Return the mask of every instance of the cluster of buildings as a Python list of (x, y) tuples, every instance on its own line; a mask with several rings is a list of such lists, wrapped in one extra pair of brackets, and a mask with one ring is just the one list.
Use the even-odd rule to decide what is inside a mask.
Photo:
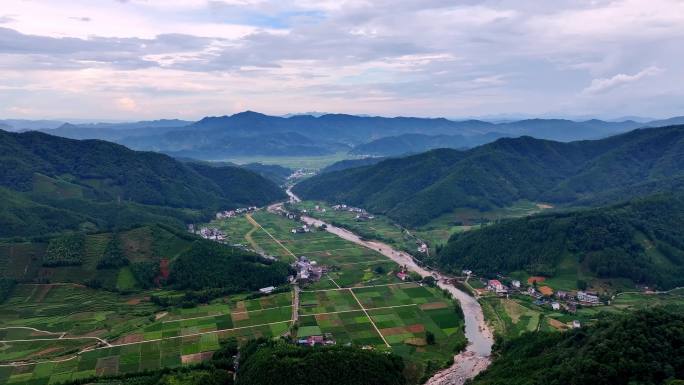
[(336, 341), (333, 338), (331, 333), (326, 333), (323, 335), (316, 335), (310, 336), (306, 338), (302, 338), (297, 341), (298, 344), (304, 346), (314, 346), (319, 345), (326, 346), (335, 345)]
[(297, 260), (293, 265), (293, 267), (296, 271), (296, 275), (293, 280), (303, 283), (316, 282), (320, 280), (323, 274), (327, 273), (327, 267), (319, 265), (316, 261), (309, 260), (306, 256), (300, 256)]
[(240, 208), (233, 210), (222, 211), (217, 213), (216, 214), (216, 219), (221, 219), (232, 218), (242, 214), (250, 213), (258, 209), (257, 208), (256, 206), (251, 206), (249, 207), (244, 208)]
[(332, 206), (333, 210), (338, 211), (346, 211), (356, 213), (355, 219), (358, 221), (366, 221), (374, 219), (374, 216), (370, 214), (365, 210), (361, 208), (354, 207), (343, 204), (340, 204)]
[(303, 178), (308, 176), (312, 176), (316, 174), (316, 170), (310, 169), (301, 168), (296, 170), (286, 179), (291, 180), (295, 180)]
[(202, 227), (199, 231), (194, 233), (201, 236), (202, 238), (215, 241), (221, 243), (225, 243), (227, 240), (227, 235), (222, 231), (217, 228), (209, 227)]
[[(511, 280), (510, 287), (505, 285), (498, 279), (492, 279), (487, 281), (486, 286), (486, 290), (494, 293), (500, 296), (506, 296), (512, 293), (524, 294), (535, 298), (534, 304), (540, 306), (548, 306), (555, 310), (565, 310), (572, 313), (576, 312), (577, 305), (590, 306), (596, 306), (602, 303), (597, 293), (586, 291), (571, 292), (560, 290), (554, 292), (553, 289), (548, 286), (535, 287), (534, 285), (529, 285), (525, 289), (519, 280)], [(468, 275), (464, 269), (464, 274)]]

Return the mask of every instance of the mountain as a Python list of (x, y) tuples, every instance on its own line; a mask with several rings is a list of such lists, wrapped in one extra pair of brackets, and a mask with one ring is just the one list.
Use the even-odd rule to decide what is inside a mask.
[(542, 332), (528, 333), (501, 346), (498, 356), (487, 370), (480, 374), (472, 381), (472, 385), (537, 385), (560, 384), (587, 385), (680, 384), (684, 376), (684, 317), (681, 312), (657, 309), (638, 311), (630, 315), (608, 317), (591, 326), (564, 332)]
[(487, 276), (524, 270), (533, 275), (557, 276), (562, 265), (562, 274), (577, 279), (588, 276), (603, 278), (627, 278), (636, 283), (651, 285), (666, 289), (684, 285), (684, 229), (681, 225), (684, 221), (684, 195), (669, 195), (665, 194), (634, 200), (617, 205), (594, 209), (544, 214), (501, 222), (477, 230), (454, 234), (438, 254), (438, 262), (444, 268), (451, 271), (460, 271), (466, 268)]
[(507, 136), (506, 134), (494, 133), (470, 136), (454, 135), (439, 135), (407, 134), (396, 136), (385, 137), (354, 147), (350, 152), (350, 154), (380, 157), (387, 156), (395, 156), (423, 152), (437, 148), (445, 148), (464, 149), (491, 142), (499, 138)]
[(184, 127), (192, 123), (192, 122), (174, 119), (165, 120), (145, 121), (125, 123), (99, 123), (77, 124), (65, 123), (55, 128), (39, 130), (52, 135), (74, 139), (99, 139), (111, 141), (123, 141), (129, 138), (154, 135), (158, 135)]
[(359, 167), (374, 165), (386, 159), (385, 157), (366, 157), (359, 159), (352, 159), (342, 160), (334, 163), (322, 169), (320, 173), (327, 173), (335, 171), (339, 171)]
[(143, 138), (131, 137), (121, 139), (121, 143), (136, 148), (142, 148), (162, 152), (177, 157), (187, 157), (201, 159), (214, 159), (219, 160), (235, 156), (317, 156), (329, 154), (339, 151), (347, 151), (350, 147), (338, 144), (320, 144), (298, 133), (291, 132), (277, 133), (268, 133), (259, 135), (243, 136), (232, 136), (228, 133), (223, 133), (199, 131), (172, 131), (160, 137), (147, 137)]
[[(645, 123), (628, 120), (618, 122), (597, 120), (576, 121), (561, 119), (529, 119), (494, 123), (480, 120), (455, 121), (442, 118), (387, 117), (327, 114), (271, 116), (251, 111), (246, 111), (229, 116), (207, 117), (195, 122), (174, 119), (123, 123), (62, 124), (58, 122), (31, 123), (28, 129), (38, 129), (51, 134), (76, 139), (102, 139), (119, 143), (134, 149), (162, 152), (175, 156), (212, 160), (228, 159), (232, 156), (316, 156), (350, 151), (354, 154), (387, 156), (418, 152), (439, 147), (464, 148), (490, 142), (501, 137), (532, 136), (541, 139), (564, 141), (601, 138), (648, 125), (661, 126), (667, 121)], [(403, 137), (408, 134), (420, 136)]]
[(37, 132), (11, 133), (0, 131), (0, 185), (7, 198), (1, 207), (2, 221), (24, 235), (21, 224), (25, 222), (20, 214), (33, 213), (38, 220), (30, 222), (36, 226), (49, 218), (61, 223), (84, 223), (113, 225), (121, 215), (118, 211), (113, 215), (102, 215), (103, 209), (125, 211), (140, 209), (139, 218), (144, 213), (153, 216), (165, 216), (171, 214), (175, 219), (188, 217), (190, 209), (200, 212), (211, 212), (218, 209), (250, 205), (263, 205), (284, 198), (282, 190), (272, 182), (248, 170), (235, 167), (203, 167), (181, 163), (166, 155), (134, 151), (119, 145), (98, 140), (78, 140), (66, 139)]
[(403, 224), (411, 226), (421, 225), (438, 216), (463, 207), (485, 210), (507, 206), (518, 200), (545, 201), (558, 204), (567, 204), (590, 198), (610, 191), (627, 190), (635, 186), (667, 186), (675, 178), (684, 176), (684, 125), (659, 128), (641, 129), (599, 140), (564, 143), (526, 137), (503, 139), (465, 151), (439, 149), (412, 156), (386, 160), (375, 165), (322, 174), (297, 184), (293, 191), (305, 199), (318, 199), (361, 206), (373, 212), (385, 214)]
[(49, 120), (37, 120), (15, 119), (4, 119), (0, 121), (0, 125), (8, 128), (0, 128), (7, 131), (18, 131), (33, 130), (50, 129), (58, 127), (65, 123), (61, 121)]

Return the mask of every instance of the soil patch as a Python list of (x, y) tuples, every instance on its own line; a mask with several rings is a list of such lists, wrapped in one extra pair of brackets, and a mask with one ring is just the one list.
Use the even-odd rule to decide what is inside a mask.
[(539, 283), (540, 282), (544, 282), (546, 278), (541, 276), (533, 276), (528, 278), (527, 283), (531, 285), (535, 282)]

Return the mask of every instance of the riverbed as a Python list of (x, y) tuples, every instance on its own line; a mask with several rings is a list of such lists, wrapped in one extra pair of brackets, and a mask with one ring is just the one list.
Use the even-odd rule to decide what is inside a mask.
[[(426, 384), (433, 385), (462, 385), (466, 380), (474, 377), (489, 365), (491, 350), (493, 343), (493, 335), (486, 323), (480, 304), (475, 298), (447, 283), (449, 277), (439, 272), (432, 270), (428, 270), (418, 265), (409, 254), (391, 247), (383, 242), (364, 240), (351, 231), (331, 225), (318, 219), (302, 215), (301, 220), (310, 225), (320, 226), (325, 224), (327, 231), (351, 242), (373, 249), (422, 276), (433, 276), (436, 280), (439, 287), (450, 292), (453, 297), (459, 301), (464, 314), (465, 322), (465, 334), (469, 342), (465, 351), (455, 356), (453, 365), (435, 374)], [(291, 202), (300, 202), (299, 198), (288, 188), (287, 193), (290, 197)], [(273, 205), (268, 209), (277, 209), (277, 205)]]

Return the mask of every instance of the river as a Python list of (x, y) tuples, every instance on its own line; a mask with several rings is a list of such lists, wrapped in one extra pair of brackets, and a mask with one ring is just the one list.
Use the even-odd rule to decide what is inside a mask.
[[(302, 216), (301, 220), (310, 225), (320, 226), (325, 224), (327, 231), (349, 241), (377, 251), (401, 265), (405, 265), (409, 270), (417, 273), (424, 277), (431, 275), (436, 279), (439, 287), (448, 291), (459, 301), (464, 314), (465, 322), (465, 334), (469, 342), (466, 350), (454, 357), (454, 364), (450, 367), (439, 372), (426, 382), (427, 385), (461, 385), (468, 379), (473, 377), (489, 365), (491, 350), (493, 343), (493, 336), (485, 321), (481, 306), (475, 298), (447, 283), (448, 276), (433, 270), (429, 271), (415, 263), (412, 257), (403, 251), (397, 250), (384, 243), (377, 241), (364, 240), (349, 230), (337, 227), (312, 217)], [(287, 193), (290, 197), (290, 202), (300, 202), (299, 198), (288, 188)], [(269, 210), (277, 209), (280, 204), (270, 206)]]

